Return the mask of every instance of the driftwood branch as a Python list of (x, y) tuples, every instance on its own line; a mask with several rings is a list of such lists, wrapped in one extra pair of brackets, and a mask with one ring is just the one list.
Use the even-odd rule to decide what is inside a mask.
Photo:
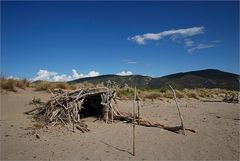
[(175, 91), (170, 84), (169, 86), (173, 92), (176, 105), (178, 110), (178, 114), (180, 118), (182, 130), (183, 130), (183, 134), (185, 135), (185, 129), (182, 115), (180, 109), (180, 107), (178, 103)]

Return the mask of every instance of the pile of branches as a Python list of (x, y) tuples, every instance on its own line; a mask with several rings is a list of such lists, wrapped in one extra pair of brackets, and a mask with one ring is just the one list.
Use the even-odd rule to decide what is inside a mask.
[[(31, 104), (33, 104), (37, 107), (29, 111), (25, 112), (25, 114), (32, 115), (35, 120), (43, 124), (43, 126), (49, 126), (51, 127), (56, 125), (61, 124), (65, 125), (73, 123), (73, 124), (77, 125), (76, 128), (83, 132), (85, 132), (89, 131), (86, 124), (84, 124), (81, 120), (80, 116), (81, 112), (85, 107), (82, 106), (86, 97), (91, 96), (97, 95), (101, 95), (101, 105), (104, 107), (102, 112), (106, 115), (106, 111), (109, 112), (110, 105), (111, 101), (115, 96), (115, 92), (111, 91), (107, 88), (103, 87), (99, 88), (83, 89), (80, 89), (72, 91), (58, 91), (55, 95), (50, 89), (49, 91), (52, 95), (52, 97), (46, 102), (41, 102), (40, 100), (34, 99), (32, 100)], [(105, 109), (108, 108), (107, 110)]]

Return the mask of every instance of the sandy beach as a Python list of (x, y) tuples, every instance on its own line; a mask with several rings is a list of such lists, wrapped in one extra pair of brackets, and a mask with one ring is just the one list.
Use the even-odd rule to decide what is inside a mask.
[[(132, 125), (117, 121), (112, 124), (107, 124), (100, 120), (96, 121), (96, 118), (86, 118), (85, 121), (91, 131), (87, 133), (82, 133), (78, 130), (72, 131), (63, 126), (54, 127), (50, 129), (44, 128), (36, 130), (33, 129), (35, 121), (28, 115), (22, 113), (35, 107), (27, 104), (35, 97), (46, 101), (51, 95), (45, 92), (37, 92), (32, 89), (28, 89), (25, 91), (23, 90), (16, 93), (10, 92), (1, 94), (1, 118), (0, 122), (1, 132), (1, 160), (238, 160), (240, 156), (239, 127), (240, 120), (239, 116), (240, 110), (239, 104), (233, 104), (217, 102), (203, 102), (199, 100), (191, 99), (181, 99), (180, 104), (186, 128), (196, 129), (196, 133), (186, 131), (186, 136), (157, 128), (150, 127), (136, 126), (136, 156), (132, 156)], [(147, 120), (156, 121), (165, 125), (180, 125), (174, 100), (167, 99), (161, 100), (150, 100), (140, 101), (140, 107), (141, 116)], [(115, 104), (121, 111), (132, 111), (132, 101), (126, 101), (122, 100)]]

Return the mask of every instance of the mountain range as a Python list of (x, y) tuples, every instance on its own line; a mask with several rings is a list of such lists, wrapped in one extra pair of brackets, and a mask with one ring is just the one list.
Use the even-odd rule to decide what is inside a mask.
[(120, 87), (127, 86), (125, 85), (132, 87), (136, 86), (138, 88), (150, 88), (148, 89), (165, 88), (169, 85), (173, 85), (176, 89), (191, 88), (189, 89), (196, 88), (218, 88), (232, 90), (239, 90), (239, 75), (214, 69), (207, 69), (205, 70), (193, 71), (187, 72), (183, 72), (155, 78), (149, 76), (135, 75), (124, 76), (114, 75), (103, 75), (94, 77), (82, 78), (74, 80), (69, 82), (71, 84), (83, 83), (86, 82), (94, 84), (105, 83), (109, 80), (115, 83)]

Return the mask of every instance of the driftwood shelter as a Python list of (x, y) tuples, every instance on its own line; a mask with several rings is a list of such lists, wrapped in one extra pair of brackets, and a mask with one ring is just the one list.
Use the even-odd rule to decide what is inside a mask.
[(52, 96), (46, 103), (35, 99), (30, 103), (35, 104), (36, 108), (24, 113), (27, 114), (33, 115), (34, 119), (39, 122), (43, 124), (43, 126), (49, 126), (51, 127), (60, 124), (66, 125), (70, 123), (81, 124), (81, 119), (86, 117), (93, 116), (99, 119), (102, 119), (108, 122), (110, 117), (112, 121), (115, 113), (115, 116), (118, 112), (112, 108), (111, 102), (115, 97), (115, 92), (110, 90), (111, 89), (104, 87), (100, 87), (102, 88), (80, 89), (72, 91), (66, 91), (60, 90), (55, 94), (50, 90), (49, 90)]
[[(65, 91), (61, 90), (56, 93), (49, 90), (52, 95), (50, 99), (46, 102), (42, 102), (39, 100), (33, 99), (31, 103), (37, 107), (29, 111), (25, 112), (25, 114), (32, 115), (35, 120), (42, 126), (46, 126), (50, 128), (56, 125), (60, 124), (65, 126), (69, 129), (68, 125), (73, 125), (73, 132), (75, 127), (82, 132), (86, 132), (90, 131), (85, 123), (83, 123), (82, 119), (88, 117), (93, 116), (107, 123), (113, 123), (113, 120), (126, 121), (127, 123), (131, 123), (149, 127), (156, 127), (160, 128), (174, 132), (178, 132), (183, 129), (183, 125), (172, 127), (166, 126), (156, 122), (152, 122), (142, 119), (139, 114), (131, 113), (123, 112), (119, 111), (117, 107), (112, 106), (112, 101), (116, 101), (116, 92), (106, 87), (101, 87), (97, 88), (83, 89), (79, 89), (72, 91)], [(185, 130), (195, 131), (190, 129), (185, 128)], [(134, 102), (140, 100), (134, 98)], [(137, 106), (139, 105), (137, 102)], [(139, 106), (138, 109), (139, 112)]]

